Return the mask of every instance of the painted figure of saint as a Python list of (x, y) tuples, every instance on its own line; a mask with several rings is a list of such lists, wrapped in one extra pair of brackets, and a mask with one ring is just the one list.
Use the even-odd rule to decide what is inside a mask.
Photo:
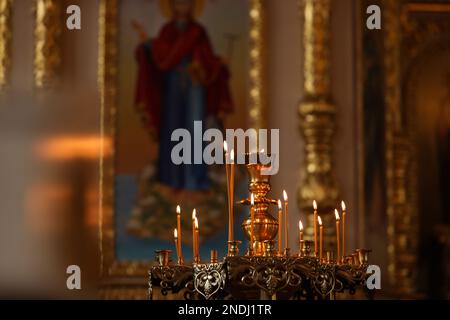
[(145, 123), (149, 129), (159, 141), (159, 149), (156, 172), (158, 182), (174, 189), (200, 191), (207, 190), (209, 186), (206, 164), (191, 164), (175, 165), (171, 159), (172, 148), (179, 142), (171, 142), (172, 131), (179, 128), (187, 129), (193, 138), (194, 121), (202, 121), (205, 127), (207, 117), (211, 116), (221, 119), (223, 115), (232, 111), (233, 106), (229, 88), (229, 71), (222, 59), (215, 55), (205, 28), (194, 19), (200, 11), (204, 1), (184, 0), (160, 1), (160, 7), (169, 20), (161, 29), (156, 38), (149, 38), (141, 25), (136, 22), (132, 22), (140, 37), (141, 41), (136, 50), (136, 56), (138, 67), (138, 73), (135, 103), (143, 113)]

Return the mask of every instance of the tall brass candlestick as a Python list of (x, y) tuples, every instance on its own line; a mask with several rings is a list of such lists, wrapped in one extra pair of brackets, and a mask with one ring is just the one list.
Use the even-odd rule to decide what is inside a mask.
[(314, 249), (315, 255), (317, 258), (318, 254), (318, 244), (317, 227), (317, 203), (314, 199), (313, 203), (314, 213), (313, 219), (314, 227)]
[(200, 261), (199, 244), (199, 229), (198, 220), (196, 216), (194, 223), (195, 233), (195, 261), (198, 262)]
[(345, 226), (346, 210), (346, 206), (344, 201), (341, 202), (342, 212), (342, 254), (345, 255)]
[(192, 214), (192, 239), (193, 257), (193, 261), (195, 261), (196, 253), (196, 245), (195, 228), (195, 220), (197, 219), (196, 216), (196, 209), (193, 209)]
[(174, 241), (176, 249), (177, 259), (177, 261), (180, 261), (180, 253), (179, 249), (178, 238), (177, 230), (175, 227), (174, 232)]
[(283, 195), (285, 207), (285, 248), (289, 248), (289, 224), (288, 207), (288, 198), (287, 194), (285, 190), (283, 190)]
[(337, 248), (337, 252), (336, 261), (338, 265), (340, 263), (341, 255), (340, 248), (341, 250), (340, 243), (340, 219), (339, 214), (337, 209), (335, 209), (336, 227), (336, 239), (337, 244), (336, 246)]
[(278, 200), (278, 254), (281, 255), (282, 255), (282, 216), (282, 205), (281, 200)]
[(250, 207), (251, 215), (251, 226), (250, 235), (251, 233), (250, 240), (250, 246), (252, 252), (253, 250), (254, 240), (254, 222), (255, 224), (254, 217), (255, 213), (254, 212), (254, 196), (252, 192), (251, 197), (251, 209)]
[(180, 259), (181, 255), (182, 257), (182, 252), (181, 235), (182, 237), (181, 228), (181, 209), (179, 205), (178, 204), (176, 208), (177, 218), (177, 247), (179, 251), (178, 254)]
[(322, 221), (320, 216), (318, 216), (318, 220), (320, 231), (320, 250), (319, 252), (320, 262), (322, 262), (323, 254), (323, 228)]

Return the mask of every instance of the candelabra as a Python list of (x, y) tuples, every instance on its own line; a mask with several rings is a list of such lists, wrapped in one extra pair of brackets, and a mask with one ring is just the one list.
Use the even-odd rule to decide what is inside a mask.
[(228, 255), (219, 261), (215, 249), (211, 253), (210, 263), (202, 263), (198, 257), (189, 265), (185, 265), (182, 259), (178, 259), (178, 263), (172, 265), (171, 250), (158, 250), (156, 254), (157, 264), (149, 270), (149, 296), (153, 299), (153, 289), (159, 287), (163, 295), (182, 292), (186, 300), (208, 299), (335, 299), (337, 293), (346, 293), (354, 294), (358, 288), (366, 292), (369, 299), (373, 296), (366, 286), (369, 249), (356, 249), (349, 255), (338, 256), (334, 260), (329, 250), (323, 258), (321, 250), (319, 255), (316, 247), (312, 253), (314, 242), (300, 238), (298, 253), (291, 253), (287, 245), (283, 253), (275, 249), (275, 240), (278, 229), (282, 227), (280, 222), (269, 213), (269, 205), (276, 205), (277, 201), (267, 196), (271, 188), (269, 175), (264, 175), (263, 170), (268, 168), (258, 160), (254, 162), (250, 161), (250, 155), (246, 155), (246, 165), (249, 175), (249, 191), (253, 197), (237, 202), (243, 205), (251, 205), (250, 216), (243, 221), (242, 227), (250, 245), (243, 255), (239, 255), (239, 240), (228, 239)]

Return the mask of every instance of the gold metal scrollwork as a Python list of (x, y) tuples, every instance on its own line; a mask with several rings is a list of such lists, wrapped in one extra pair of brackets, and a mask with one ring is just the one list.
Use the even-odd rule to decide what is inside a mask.
[(34, 81), (36, 88), (44, 88), (49, 86), (54, 83), (56, 77), (61, 63), (61, 54), (60, 41), (62, 22), (61, 17), (61, 1), (57, 0), (35, 0), (35, 24), (34, 35), (35, 39), (34, 50)]
[(250, 69), (249, 73), (250, 79), (250, 88), (249, 92), (250, 98), (250, 110), (249, 114), (251, 127), (258, 129), (261, 128), (265, 128), (265, 95), (264, 97), (265, 87), (264, 81), (265, 77), (264, 62), (265, 51), (264, 37), (265, 31), (264, 0), (251, 0), (250, 13), (249, 11), (251, 24), (250, 31)]
[(0, 0), (0, 93), (4, 91), (8, 84), (8, 80), (10, 63), (11, 27), (11, 10), (12, 0)]
[[(303, 77), (304, 97), (299, 106), (300, 128), (305, 144), (305, 161), (302, 167), (302, 175), (298, 193), (299, 208), (306, 210), (311, 208), (313, 200), (317, 200), (320, 206), (322, 217), (329, 224), (334, 217), (330, 214), (336, 205), (339, 194), (333, 168), (332, 155), (332, 138), (334, 133), (336, 109), (330, 98), (331, 93), (330, 34), (331, 0), (300, 0), (300, 10), (303, 17), (303, 41), (304, 56)], [(325, 234), (326, 244), (334, 241), (333, 234)], [(308, 228), (305, 233), (311, 238), (313, 232), (312, 228)], [(308, 225), (313, 225), (312, 219)]]

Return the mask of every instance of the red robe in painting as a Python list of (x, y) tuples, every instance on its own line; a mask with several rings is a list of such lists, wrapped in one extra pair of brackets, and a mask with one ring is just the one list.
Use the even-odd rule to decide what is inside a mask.
[(201, 73), (201, 82), (206, 90), (206, 106), (207, 114), (229, 113), (233, 108), (229, 87), (229, 72), (222, 60), (214, 54), (207, 34), (204, 28), (194, 21), (190, 21), (183, 30), (178, 29), (175, 21), (171, 21), (162, 27), (161, 31), (157, 38), (151, 40), (147, 49), (145, 43), (138, 46), (136, 56), (139, 67), (136, 94), (136, 105), (143, 109), (147, 125), (158, 134), (160, 127), (161, 91), (163, 73), (176, 67), (182, 59), (188, 56), (192, 59), (192, 65), (196, 66), (197, 73)]

